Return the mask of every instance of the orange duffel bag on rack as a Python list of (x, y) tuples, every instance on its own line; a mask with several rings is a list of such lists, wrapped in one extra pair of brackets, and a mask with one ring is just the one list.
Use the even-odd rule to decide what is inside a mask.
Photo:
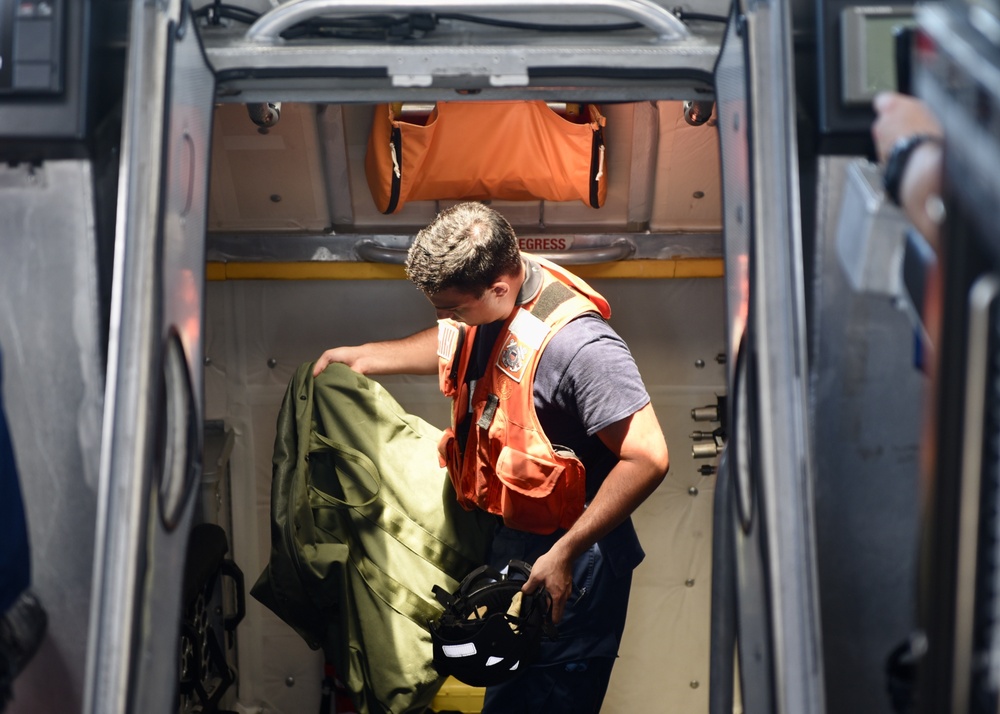
[(595, 209), (603, 205), (607, 194), (604, 137), (605, 118), (595, 105), (566, 105), (570, 110), (561, 116), (543, 101), (438, 102), (427, 115), (407, 118), (400, 104), (377, 104), (367, 147), (366, 175), (377, 210), (387, 214), (397, 212), (406, 202), (421, 200), (519, 200), (582, 201)]

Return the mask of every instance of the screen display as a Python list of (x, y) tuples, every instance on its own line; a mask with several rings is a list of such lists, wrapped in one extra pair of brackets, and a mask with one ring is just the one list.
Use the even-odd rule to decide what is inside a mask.
[(877, 91), (897, 89), (896, 46), (896, 31), (903, 28), (913, 28), (916, 24), (911, 7), (895, 6), (849, 6), (841, 12), (841, 36), (840, 59), (842, 99), (845, 106), (869, 106)]
[(898, 28), (913, 27), (915, 23), (912, 17), (885, 16), (869, 15), (864, 20), (865, 91), (872, 96), (879, 91), (896, 89), (896, 70), (894, 33)]

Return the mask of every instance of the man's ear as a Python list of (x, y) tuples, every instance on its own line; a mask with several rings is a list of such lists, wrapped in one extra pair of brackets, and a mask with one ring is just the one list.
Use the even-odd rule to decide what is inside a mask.
[(503, 280), (499, 280), (489, 287), (489, 291), (491, 291), (495, 298), (500, 299), (507, 295), (510, 291), (510, 283)]

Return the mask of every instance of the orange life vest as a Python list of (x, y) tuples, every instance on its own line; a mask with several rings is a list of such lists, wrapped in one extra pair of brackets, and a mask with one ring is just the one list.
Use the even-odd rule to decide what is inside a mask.
[[(539, 357), (553, 335), (568, 322), (586, 312), (597, 312), (607, 319), (611, 314), (607, 301), (583, 281), (549, 261), (535, 257), (529, 258), (543, 268), (541, 285), (534, 297), (514, 310), (501, 329), (482, 378), (476, 381), (470, 402), (469, 386), (465, 379), (477, 328), (448, 320), (439, 321), (439, 381), (442, 392), (453, 399), (452, 427), (446, 430), (439, 444), (440, 462), (447, 468), (461, 505), (467, 509), (478, 507), (503, 517), (506, 526), (543, 535), (572, 525), (584, 510), (586, 487), (584, 466), (569, 450), (555, 449), (541, 428), (534, 406), (533, 384)], [(463, 421), (470, 420), (465, 448), (461, 449), (456, 434)]]

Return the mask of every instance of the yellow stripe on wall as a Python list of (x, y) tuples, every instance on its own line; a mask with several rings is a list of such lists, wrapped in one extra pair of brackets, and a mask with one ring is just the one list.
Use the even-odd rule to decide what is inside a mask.
[[(406, 279), (403, 266), (382, 263), (346, 262), (207, 262), (206, 267), (206, 279), (210, 281), (239, 280), (351, 280)], [(665, 260), (639, 260), (587, 265), (565, 266), (572, 272), (587, 279), (610, 278), (651, 279), (678, 278), (719, 278), (724, 276), (723, 260), (719, 258), (685, 258)]]

